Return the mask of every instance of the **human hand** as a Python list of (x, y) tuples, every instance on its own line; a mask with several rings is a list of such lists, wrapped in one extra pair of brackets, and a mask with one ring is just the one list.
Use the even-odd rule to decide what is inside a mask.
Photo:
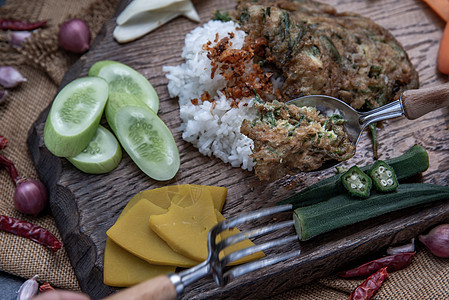
[(90, 298), (86, 294), (82, 294), (82, 293), (64, 290), (55, 290), (53, 291), (48, 291), (40, 294), (32, 298), (31, 300), (90, 300)]

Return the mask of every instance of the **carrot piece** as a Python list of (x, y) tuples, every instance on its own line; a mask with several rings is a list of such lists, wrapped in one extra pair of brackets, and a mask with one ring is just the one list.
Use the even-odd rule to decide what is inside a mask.
[(432, 8), (431, 9), (435, 11), (441, 18), (447, 22), (449, 21), (449, 0), (422, 0), (428, 5)]
[(449, 23), (446, 23), (446, 24), (440, 43), (437, 62), (437, 67), (440, 72), (444, 74), (449, 74)]

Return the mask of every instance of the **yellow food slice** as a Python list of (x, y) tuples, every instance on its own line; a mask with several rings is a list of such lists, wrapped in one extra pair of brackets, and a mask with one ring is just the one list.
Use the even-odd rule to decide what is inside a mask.
[[(172, 194), (172, 204), (165, 214), (152, 215), (149, 220), (151, 229), (159, 236), (175, 251), (187, 257), (197, 260), (206, 260), (208, 255), (207, 240), (208, 234), (211, 228), (225, 219), (218, 210), (214, 209), (213, 205), (206, 190), (202, 189), (199, 190), (193, 187), (186, 187), (187, 192)], [(235, 251), (249, 247), (254, 246), (254, 243), (247, 239), (224, 249), (224, 255), (228, 254)], [(238, 264), (254, 260), (264, 256), (263, 252), (258, 252), (241, 259), (232, 264)], [(230, 230), (226, 230), (219, 236), (223, 239), (241, 232), (235, 228)]]
[[(224, 256), (236, 251), (256, 245), (248, 239), (247, 239), (226, 248), (220, 253), (220, 258), (224, 257)], [(260, 251), (242, 258), (230, 264), (231, 265), (235, 265), (244, 263), (255, 260), (261, 258), (265, 256), (263, 252)], [(231, 229), (222, 232), (217, 239), (217, 244), (221, 240), (236, 234), (239, 234), (241, 231), (236, 228)], [(224, 221), (225, 219), (220, 212), (215, 210), (217, 221), (220, 222)]]
[(191, 205), (199, 200), (205, 193), (211, 197), (214, 206), (217, 210), (221, 211), (225, 202), (227, 195), (227, 189), (223, 187), (196, 185), (184, 184), (182, 185), (175, 185), (166, 187), (165, 192), (170, 201), (165, 204), (167, 209), (173, 203), (174, 203), (182, 207), (192, 206)]
[[(181, 185), (177, 185), (167, 186), (159, 188), (148, 190), (141, 191), (132, 198), (122, 212), (122, 215), (126, 213), (132, 206), (140, 200), (144, 198), (158, 206), (167, 209), (170, 207), (172, 200), (176, 203), (182, 200), (184, 195), (196, 195), (200, 194), (197, 189), (206, 189), (210, 192), (215, 208), (219, 211), (221, 211), (226, 200), (227, 194), (227, 188), (223, 187), (198, 185), (183, 184)], [(192, 188), (196, 190), (196, 192), (191, 192)]]
[(161, 265), (167, 265), (183, 267), (192, 267), (199, 262), (186, 257), (172, 250), (169, 245), (160, 238), (156, 233), (152, 231), (148, 225), (148, 221), (152, 215), (164, 214), (166, 210), (142, 198), (128, 210), (125, 214), (120, 216), (116, 222), (107, 232), (107, 236), (117, 244), (129, 252), (150, 263)]
[(170, 273), (175, 272), (176, 266), (167, 266), (151, 264), (137, 257), (116, 244), (109, 238), (107, 237), (104, 255), (104, 282), (106, 285), (118, 287), (128, 287), (144, 281), (153, 277)]
[[(227, 188), (223, 187), (215, 186), (201, 186), (207, 188), (211, 194), (213, 203), (214, 203), (214, 208), (220, 212), (221, 212), (225, 203), (227, 196)], [(199, 185), (195, 185), (193, 186), (202, 187)]]
[(206, 260), (208, 255), (207, 240), (208, 233), (213, 226), (217, 224), (217, 220), (214, 207), (212, 202), (210, 193), (206, 190), (200, 190), (193, 189), (192, 193), (200, 193), (195, 195), (193, 200), (186, 196), (178, 199), (180, 204), (185, 205), (192, 202), (192, 205), (183, 207), (177, 204), (173, 203), (165, 214), (153, 215), (149, 218), (149, 223), (152, 230), (159, 236), (175, 251), (183, 255), (192, 259), (202, 261)]

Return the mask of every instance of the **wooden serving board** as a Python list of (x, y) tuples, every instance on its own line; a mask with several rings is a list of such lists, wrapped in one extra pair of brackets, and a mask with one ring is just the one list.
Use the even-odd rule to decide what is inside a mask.
[[(223, 212), (226, 217), (272, 205), (307, 186), (333, 174), (334, 170), (295, 175), (269, 184), (260, 182), (252, 172), (234, 168), (213, 157), (204, 157), (190, 144), (182, 140), (179, 129), (180, 123), (177, 99), (169, 98), (162, 66), (182, 64), (181, 53), (186, 34), (198, 25), (184, 18), (177, 18), (143, 38), (129, 44), (119, 45), (111, 38), (116, 19), (108, 21), (89, 52), (82, 57), (68, 72), (61, 87), (77, 77), (86, 76), (89, 68), (94, 62), (106, 59), (120, 61), (138, 70), (151, 82), (159, 94), (161, 103), (159, 115), (172, 131), (181, 155), (181, 167), (175, 179), (165, 182), (154, 181), (141, 172), (126, 154), (117, 169), (105, 175), (90, 175), (80, 172), (64, 159), (56, 158), (44, 147), (42, 135), (48, 109), (42, 112), (29, 133), (29, 147), (41, 179), (49, 187), (51, 208), (82, 290), (95, 299), (101, 298), (116, 290), (103, 284), (102, 277), (103, 255), (107, 231), (113, 224), (131, 197), (142, 190), (177, 184), (198, 184), (224, 186), (228, 189), (228, 197)], [(435, 224), (449, 221), (449, 204), (443, 201), (435, 204), (406, 210), (386, 215), (323, 235), (306, 242), (298, 242), (278, 248), (273, 252), (284, 253), (301, 247), (303, 253), (295, 258), (247, 275), (223, 288), (217, 288), (211, 278), (204, 279), (188, 288), (183, 295), (185, 299), (208, 298), (259, 298), (273, 295), (333, 273), (344, 266), (385, 249), (389, 244), (405, 242)], [(444, 25), (443, 21), (420, 0), (324, 0), (341, 11), (354, 11), (371, 18), (391, 31), (404, 46), (420, 74), (421, 87), (447, 82), (447, 76), (440, 75), (435, 68), (438, 48)], [(415, 121), (401, 118), (385, 122), (379, 133), (381, 159), (398, 156), (414, 144), (420, 144), (426, 147), (430, 156), (430, 169), (424, 173), (421, 181), (449, 186), (449, 107), (430, 113)], [(204, 24), (215, 10), (232, 10), (235, 5), (234, 0), (199, 0), (194, 2)], [(364, 165), (373, 162), (370, 137), (366, 133), (360, 142), (357, 154), (346, 165), (360, 164)], [(291, 218), (291, 214), (277, 215), (277, 220)], [(292, 227), (285, 234), (295, 233)], [(117, 12), (124, 8), (122, 3)], [(276, 222), (274, 218), (265, 221)]]

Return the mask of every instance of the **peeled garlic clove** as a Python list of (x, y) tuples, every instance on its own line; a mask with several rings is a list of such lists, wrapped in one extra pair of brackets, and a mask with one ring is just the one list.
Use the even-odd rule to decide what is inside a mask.
[(39, 284), (37, 281), (37, 275), (36, 275), (30, 279), (26, 280), (21, 286), (18, 292), (17, 299), (18, 300), (28, 300), (30, 299), (38, 293), (39, 288)]
[(402, 253), (407, 253), (416, 251), (415, 250), (415, 238), (413, 238), (410, 242), (410, 243), (398, 246), (390, 247), (387, 250), (387, 254), (390, 255), (394, 255)]
[(12, 88), (17, 86), (21, 83), (26, 81), (26, 78), (23, 77), (18, 70), (10, 66), (0, 66), (0, 85), (1, 85), (6, 88)]
[(31, 32), (29, 31), (8, 31), (7, 36), (8, 41), (11, 45), (11, 46), (15, 48), (19, 48), (22, 47), (23, 43), (31, 36)]

